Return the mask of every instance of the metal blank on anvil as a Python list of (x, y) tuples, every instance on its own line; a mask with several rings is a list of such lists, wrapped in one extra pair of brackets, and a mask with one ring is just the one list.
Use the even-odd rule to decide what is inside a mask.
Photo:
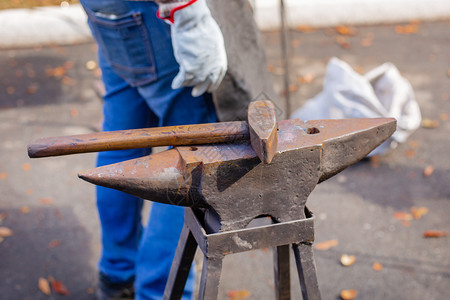
[(192, 147), (179, 147), (153, 155), (91, 170), (78, 174), (81, 178), (95, 184), (117, 189), (153, 201), (197, 208), (201, 207), (206, 208), (205, 223), (210, 230), (216, 232), (243, 228), (253, 219), (262, 215), (269, 215), (277, 222), (284, 222), (304, 218), (304, 209), (307, 198), (317, 183), (327, 179), (363, 158), (392, 134), (396, 128), (395, 119), (387, 118), (372, 119), (318, 120), (305, 122), (298, 120), (287, 120), (279, 122), (277, 153), (270, 164), (262, 164), (249, 143), (233, 144), (204, 145)]

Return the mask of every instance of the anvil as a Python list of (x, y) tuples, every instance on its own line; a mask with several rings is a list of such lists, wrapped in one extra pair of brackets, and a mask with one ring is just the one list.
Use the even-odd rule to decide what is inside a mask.
[(394, 133), (396, 126), (395, 118), (376, 118), (371, 119), (320, 120), (304, 121), (296, 119), (286, 120), (278, 122), (276, 151), (270, 164), (262, 163), (255, 152), (249, 141), (206, 145), (182, 146), (144, 157), (98, 168), (80, 173), (79, 177), (94, 184), (115, 189), (153, 201), (204, 210), (206, 229), (212, 233), (245, 228), (254, 218), (261, 216), (270, 216), (275, 223), (301, 219), (305, 217), (306, 200), (316, 185), (338, 173), (363, 158)]
[[(152, 201), (193, 208), (186, 211), (185, 221), (164, 295), (164, 299), (180, 299), (198, 245), (204, 254), (203, 268), (199, 291), (199, 299), (217, 299), (223, 257), (228, 254), (266, 247), (277, 247), (274, 253), (275, 281), (277, 300), (290, 299), (289, 248), (291, 243), (295, 257), (303, 299), (320, 299), (312, 248), (314, 237), (314, 217), (306, 208), (307, 198), (317, 184), (333, 176), (364, 157), (394, 133), (396, 126), (395, 119), (387, 118), (303, 121), (295, 119), (276, 122), (274, 105), (267, 101), (256, 101), (249, 106), (248, 122), (235, 122), (165, 127), (40, 139), (28, 147), (30, 157), (40, 157), (97, 151), (113, 150), (166, 145), (174, 145), (178, 147), (144, 157), (94, 169), (79, 174), (80, 178), (95, 184), (116, 189)], [(261, 216), (271, 217), (274, 225), (251, 228), (244, 228), (254, 219)]]

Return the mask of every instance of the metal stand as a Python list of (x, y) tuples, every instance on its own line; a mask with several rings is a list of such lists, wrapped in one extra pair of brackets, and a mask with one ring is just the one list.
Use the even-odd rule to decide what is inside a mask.
[(198, 299), (213, 300), (217, 299), (222, 267), (222, 262), (225, 255), (264, 248), (276, 247), (274, 254), (274, 260), (276, 295), (276, 300), (286, 300), (291, 298), (290, 291), (289, 244), (293, 247), (302, 294), (304, 300), (314, 300), (321, 299), (317, 279), (313, 254), (312, 245), (314, 238), (314, 215), (306, 208), (306, 219), (299, 220), (237, 230), (207, 234), (195, 213), (192, 209), (186, 208), (185, 222), (165, 290), (163, 299), (177, 300), (181, 298), (191, 265), (198, 245), (204, 255), (204, 259)]

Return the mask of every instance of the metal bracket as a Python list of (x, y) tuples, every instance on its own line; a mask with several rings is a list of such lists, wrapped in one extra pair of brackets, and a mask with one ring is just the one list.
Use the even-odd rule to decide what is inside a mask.
[(289, 244), (293, 247), (302, 294), (304, 300), (320, 299), (320, 294), (318, 286), (312, 247), (314, 239), (314, 216), (309, 210), (305, 209), (306, 219), (292, 221), (230, 231), (207, 233), (201, 222), (201, 211), (186, 208), (185, 217), (185, 222), (167, 283), (163, 299), (180, 300), (184, 287), (198, 244), (204, 255), (204, 259), (198, 299), (212, 300), (217, 298), (223, 259), (226, 255), (264, 248), (276, 248), (275, 257), (275, 269), (276, 299), (283, 300), (290, 299), (289, 248)]

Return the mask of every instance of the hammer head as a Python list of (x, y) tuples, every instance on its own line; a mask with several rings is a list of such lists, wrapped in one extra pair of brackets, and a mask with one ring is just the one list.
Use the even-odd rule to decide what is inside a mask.
[(266, 100), (259, 100), (261, 101), (250, 102), (248, 110), (248, 121), (251, 145), (252, 145), (253, 149), (263, 163), (268, 164), (271, 162), (277, 150), (277, 132), (278, 126), (276, 118), (276, 112), (274, 104), (270, 101)]

